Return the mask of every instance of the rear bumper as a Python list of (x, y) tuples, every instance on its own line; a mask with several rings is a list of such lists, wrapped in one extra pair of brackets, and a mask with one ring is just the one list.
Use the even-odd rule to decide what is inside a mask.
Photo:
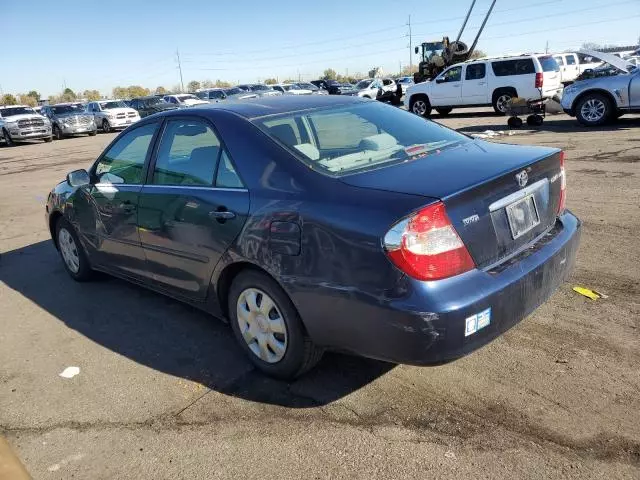
[[(324, 316), (324, 327), (309, 324), (303, 312), (302, 317), (312, 338), (318, 343), (370, 357), (400, 363), (422, 365), (446, 362), (465, 355), (488, 343), (515, 325), (548, 299), (567, 278), (573, 269), (581, 231), (580, 221), (567, 210), (556, 222), (555, 226), (534, 244), (508, 261), (488, 270), (474, 270), (452, 278), (433, 282), (421, 282), (409, 279), (402, 289), (407, 294), (398, 300), (372, 299), (368, 302), (356, 299), (336, 301), (334, 291), (332, 304), (336, 306), (335, 317)], [(489, 323), (472, 334), (467, 331), (468, 319), (476, 318), (482, 311), (485, 324), (489, 313)]]

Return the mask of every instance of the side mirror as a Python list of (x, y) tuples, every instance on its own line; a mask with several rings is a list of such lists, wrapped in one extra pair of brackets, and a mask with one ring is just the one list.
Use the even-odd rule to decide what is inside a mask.
[(439, 83), (443, 83), (447, 80), (443, 77), (439, 77), (435, 79), (436, 83), (441, 84)]
[(90, 184), (90, 177), (87, 171), (83, 169), (79, 169), (81, 170), (77, 170), (70, 172), (67, 176), (67, 182), (70, 186), (74, 187), (78, 187)]
[(414, 53), (417, 54), (419, 53), (419, 47), (416, 46), (414, 50)]

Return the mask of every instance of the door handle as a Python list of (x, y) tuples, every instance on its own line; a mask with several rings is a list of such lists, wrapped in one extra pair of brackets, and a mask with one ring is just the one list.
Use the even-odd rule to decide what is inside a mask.
[(217, 211), (212, 211), (208, 214), (210, 218), (215, 219), (221, 223), (226, 222), (224, 221), (229, 220), (235, 218), (235, 213), (227, 210), (215, 210)]
[(479, 82), (478, 85), (484, 85), (487, 83), (485, 82)]

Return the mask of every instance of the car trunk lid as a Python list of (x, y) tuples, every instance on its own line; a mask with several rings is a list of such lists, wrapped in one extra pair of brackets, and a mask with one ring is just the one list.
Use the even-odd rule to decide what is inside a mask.
[(560, 197), (560, 150), (548, 148), (499, 145), (477, 140), (415, 160), (358, 174), (342, 177), (342, 181), (353, 186), (406, 193), (441, 199), (456, 230), (467, 247), (476, 265), (481, 268), (491, 265), (519, 250), (550, 228), (555, 223)]

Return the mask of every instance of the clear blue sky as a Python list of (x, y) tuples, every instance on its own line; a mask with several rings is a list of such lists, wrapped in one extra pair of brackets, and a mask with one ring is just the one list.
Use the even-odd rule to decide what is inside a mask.
[[(455, 37), (471, 0), (415, 0), (315, 1), (311, 0), (283, 1), (248, 0), (219, 2), (192, 0), (183, 4), (175, 1), (112, 0), (105, 2), (69, 0), (57, 1), (44, 0), (20, 1), (0, 0), (3, 51), (0, 63), (0, 85), (5, 93), (20, 93), (35, 89), (45, 96), (59, 92), (64, 84), (74, 90), (97, 89), (107, 95), (114, 86), (138, 84), (154, 89), (160, 85), (170, 88), (179, 83), (175, 48), (180, 50), (185, 85), (189, 80), (220, 79), (236, 82), (258, 81), (269, 77), (315, 79), (329, 66), (341, 73), (365, 73), (377, 65), (392, 74), (409, 62), (407, 17), (411, 14), (413, 44), (446, 35)], [(640, 35), (640, 0), (540, 0), (533, 2), (498, 1), (477, 47), (490, 54), (526, 51), (544, 51), (547, 40), (553, 52), (579, 47), (584, 42), (623, 44), (636, 44)], [(491, 0), (479, 0), (462, 40), (471, 42)]]

